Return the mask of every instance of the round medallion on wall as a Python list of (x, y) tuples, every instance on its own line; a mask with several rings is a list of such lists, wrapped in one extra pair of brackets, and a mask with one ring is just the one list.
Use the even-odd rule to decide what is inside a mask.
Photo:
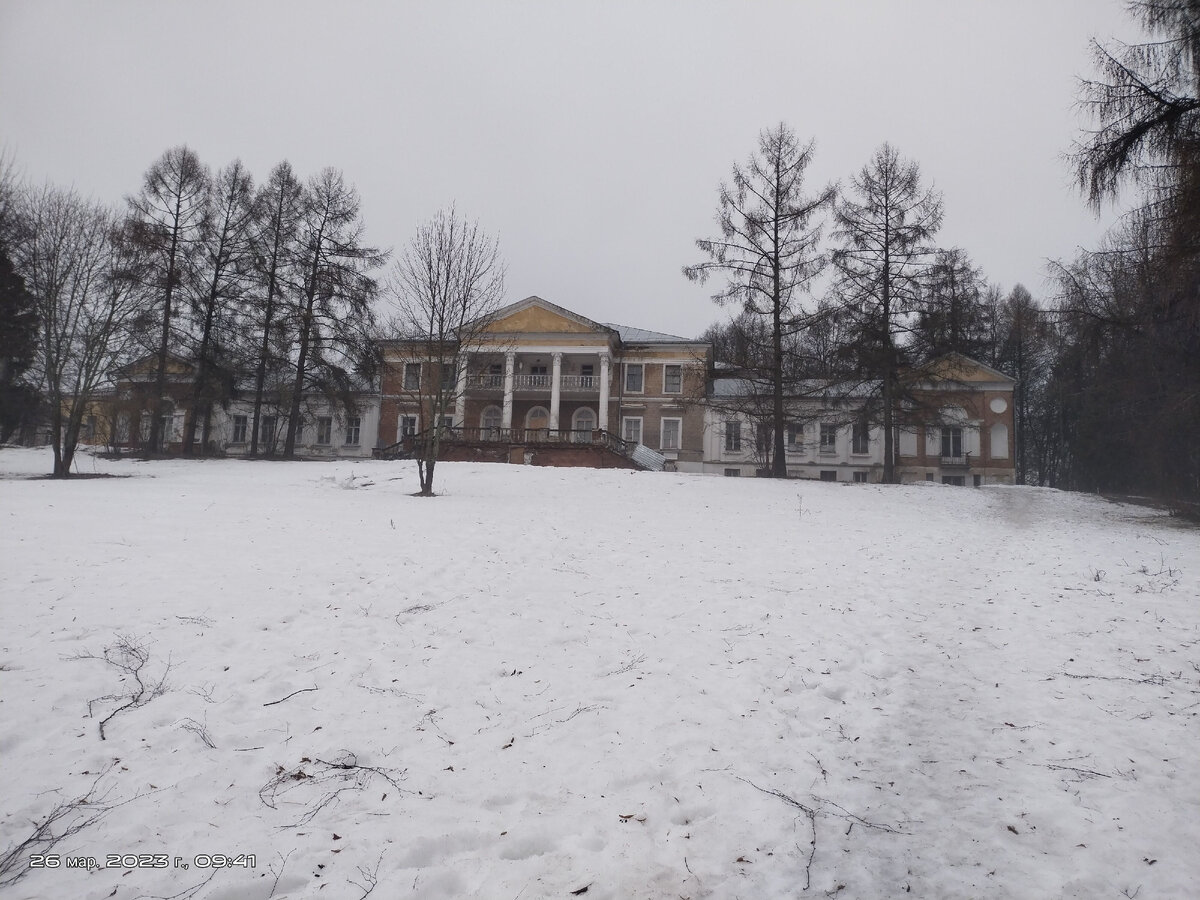
[(1007, 400), (998, 397), (991, 400), (989, 405), (992, 412), (999, 414), (1005, 412), (1008, 407)]

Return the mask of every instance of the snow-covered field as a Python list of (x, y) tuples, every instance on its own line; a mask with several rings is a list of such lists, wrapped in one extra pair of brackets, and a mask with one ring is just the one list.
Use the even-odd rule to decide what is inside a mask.
[[(1044, 489), (842, 485), (449, 463), (439, 468), (439, 499), (415, 499), (416, 472), (406, 463), (106, 462), (83, 457), (80, 470), (131, 476), (61, 483), (24, 477), (50, 468), (43, 451), (0, 450), (0, 853), (21, 845), (57, 807), (52, 833), (82, 826), (57, 843), (32, 845), (8, 860), (10, 877), (40, 854), (44, 865), (2, 890), (5, 898), (351, 898), (481, 898), (1072, 897), (1197, 898), (1200, 888), (1200, 534), (1152, 511)], [(66, 868), (90, 856), (100, 868)]]

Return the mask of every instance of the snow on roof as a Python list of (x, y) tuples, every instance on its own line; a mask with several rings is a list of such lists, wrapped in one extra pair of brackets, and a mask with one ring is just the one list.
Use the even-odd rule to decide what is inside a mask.
[(611, 323), (602, 323), (605, 327), (617, 331), (622, 342), (635, 344), (644, 343), (705, 343), (698, 340), (639, 328)]

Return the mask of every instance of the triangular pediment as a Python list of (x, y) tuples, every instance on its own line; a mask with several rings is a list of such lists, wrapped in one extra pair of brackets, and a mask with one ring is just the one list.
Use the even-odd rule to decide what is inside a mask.
[(1015, 383), (1015, 379), (983, 363), (958, 353), (949, 353), (930, 362), (926, 368), (930, 375), (943, 380), (964, 383), (989, 383), (1002, 382)]
[(531, 296), (501, 309), (491, 316), (491, 321), (484, 330), (495, 333), (583, 334), (610, 334), (611, 330), (600, 324), (535, 296)]

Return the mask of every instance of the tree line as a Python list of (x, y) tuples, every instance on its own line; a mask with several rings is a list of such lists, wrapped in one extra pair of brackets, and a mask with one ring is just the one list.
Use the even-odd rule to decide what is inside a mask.
[(0, 440), (6, 440), (22, 421), (42, 413), (49, 419), (56, 476), (68, 474), (92, 398), (116, 369), (139, 360), (150, 385), (149, 421), (141, 442), (148, 452), (161, 447), (172, 359), (186, 359), (189, 376), (182, 453), (206, 452), (214, 408), (239, 392), (253, 397), (250, 453), (260, 454), (261, 426), (268, 405), (282, 413), (284, 455), (294, 451), (302, 397), (314, 392), (346, 405), (374, 373), (376, 273), (388, 254), (366, 243), (359, 195), (336, 168), (326, 168), (304, 180), (285, 162), (278, 163), (259, 187), (240, 160), (212, 172), (186, 145), (169, 149), (146, 170), (140, 190), (117, 209), (97, 203), (70, 189), (21, 183), (11, 159), (0, 165), (0, 282), (5, 349), (0, 367)]
[(862, 415), (883, 427), (886, 482), (895, 480), (895, 428), (936, 417), (912, 392), (926, 363), (948, 352), (961, 353), (1013, 376), (1017, 482), (1081, 490), (1147, 494), (1181, 505), (1200, 503), (1200, 11), (1193, 0), (1140, 0), (1130, 6), (1149, 35), (1144, 44), (1093, 45), (1098, 75), (1081, 83), (1079, 103), (1093, 118), (1069, 156), (1082, 189), (1097, 208), (1126, 189), (1139, 199), (1098, 248), (1052, 265), (1052, 295), (1039, 302), (1019, 283), (1007, 292), (989, 282), (963, 249), (937, 246), (944, 200), (922, 182), (919, 166), (884, 143), (844, 189), (831, 185), (809, 192), (803, 180), (814, 150), (784, 124), (761, 132), (756, 152), (718, 189), (717, 235), (696, 241), (704, 260), (683, 270), (687, 278), (702, 282), (715, 275), (723, 281), (713, 300), (734, 308), (735, 317), (708, 330), (718, 360), (735, 365), (751, 387), (743, 407), (773, 438), (767, 459), (774, 475), (785, 475), (783, 398), (850, 388), (863, 400)]

